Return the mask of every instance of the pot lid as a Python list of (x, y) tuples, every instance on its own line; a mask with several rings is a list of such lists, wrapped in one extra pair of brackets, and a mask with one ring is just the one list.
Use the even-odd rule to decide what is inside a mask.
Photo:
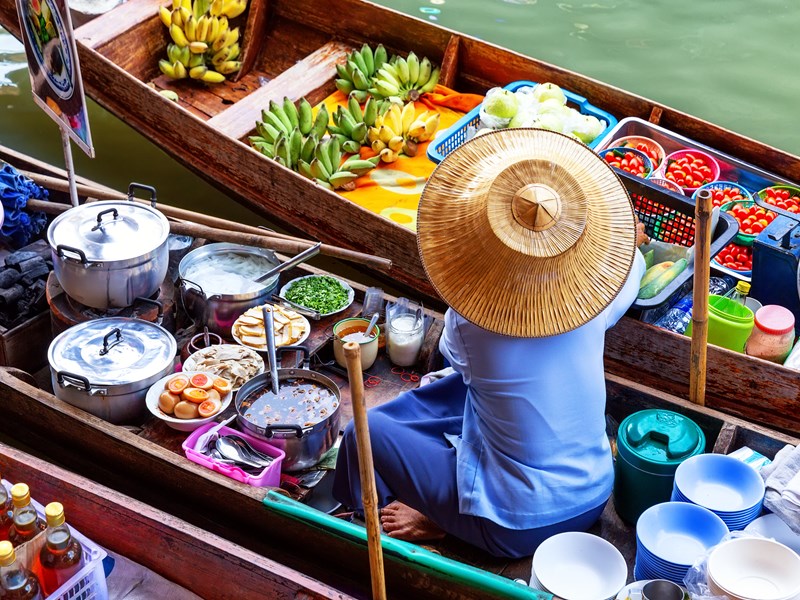
[(96, 319), (78, 324), (66, 330), (54, 339), (48, 350), (48, 360), (52, 369), (85, 377), (91, 384), (110, 385), (124, 385), (145, 380), (160, 374), (176, 355), (177, 345), (173, 336), (159, 325), (138, 319), (118, 317)]
[(618, 451), (623, 457), (636, 466), (650, 472), (665, 473), (673, 473), (679, 464), (687, 458), (704, 451), (705, 437), (699, 426), (689, 418), (671, 411), (655, 409), (648, 409), (632, 414), (623, 421), (618, 431)]
[(81, 250), (89, 261), (127, 260), (150, 252), (165, 242), (169, 233), (169, 225), (165, 216), (151, 207), (130, 201), (106, 201), (85, 204), (70, 209), (56, 218), (48, 229), (48, 241), (53, 249), (61, 245)]

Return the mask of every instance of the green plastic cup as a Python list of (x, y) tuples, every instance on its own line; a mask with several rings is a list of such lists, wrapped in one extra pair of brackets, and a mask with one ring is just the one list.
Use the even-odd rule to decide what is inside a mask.
[[(752, 331), (754, 324), (754, 314), (750, 308), (726, 297), (717, 295), (710, 295), (708, 311), (708, 343), (729, 349), (740, 353), (744, 351), (744, 346)], [(690, 338), (692, 333), (692, 322), (690, 321), (685, 333)]]

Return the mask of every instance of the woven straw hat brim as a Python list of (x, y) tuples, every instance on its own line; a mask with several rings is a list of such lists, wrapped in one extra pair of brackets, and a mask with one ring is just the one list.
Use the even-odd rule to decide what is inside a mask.
[[(636, 244), (635, 218), (628, 192), (610, 166), (588, 147), (568, 136), (538, 128), (505, 129), (475, 137), (449, 154), (433, 172), (422, 193), (418, 214), (418, 245), (426, 274), (443, 300), (466, 319), (487, 330), (515, 337), (546, 337), (571, 331), (600, 314), (616, 297), (630, 273)], [(531, 218), (530, 204), (515, 198), (526, 187), (533, 187), (538, 209)]]

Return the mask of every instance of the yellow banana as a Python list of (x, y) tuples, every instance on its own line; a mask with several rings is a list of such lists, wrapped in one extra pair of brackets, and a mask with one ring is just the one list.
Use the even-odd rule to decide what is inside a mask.
[(229, 60), (230, 48), (223, 48), (214, 54), (211, 60), (212, 64), (216, 66), (221, 64)]
[(172, 66), (175, 74), (175, 78), (181, 79), (187, 77), (187, 72), (186, 68), (183, 64), (179, 62), (175, 62)]
[(240, 45), (237, 43), (232, 45), (229, 49), (230, 51), (228, 56), (228, 60), (237, 60), (240, 54)]
[(219, 34), (212, 44), (212, 48), (216, 53), (226, 47), (225, 41), (227, 36), (228, 31), (221, 28)]
[(159, 15), (163, 24), (168, 28), (172, 25), (172, 15), (171, 11), (167, 8), (162, 5), (159, 9)]
[(183, 28), (185, 36), (189, 43), (196, 41), (196, 30), (197, 22), (191, 14), (188, 19), (184, 24)]
[(208, 70), (207, 66), (202, 65), (193, 68), (189, 70), (189, 76), (194, 79), (201, 79), (205, 75)]
[(210, 24), (209, 19), (207, 15), (202, 15), (197, 23), (196, 32), (196, 40), (200, 42), (206, 42)]
[(389, 149), (395, 152), (399, 153), (403, 146), (404, 140), (403, 136), (399, 135), (394, 137), (389, 141), (387, 145)]
[(238, 71), (241, 67), (241, 62), (237, 61), (226, 61), (215, 66), (217, 72), (227, 75)]
[(220, 23), (220, 35), (224, 32), (228, 30), (229, 26), (227, 17), (223, 15), (222, 15), (218, 17), (218, 19)]
[(239, 37), (240, 33), (238, 27), (231, 30), (227, 32), (225, 39), (224, 46), (231, 46), (239, 41)]
[(208, 83), (220, 83), (226, 80), (224, 75), (215, 71), (208, 70), (201, 78), (201, 80)]
[(386, 144), (379, 139), (375, 139), (372, 143), (371, 146), (372, 150), (377, 154), (381, 154), (380, 153), (383, 149), (387, 147)]
[(191, 13), (192, 9), (192, 1), (190, 0), (181, 0), (181, 7), (184, 8)]
[(379, 128), (379, 139), (383, 142), (388, 145), (391, 140), (396, 136), (395, 132), (387, 126), (384, 125)]
[(172, 25), (176, 25), (180, 28), (183, 24), (182, 13), (181, 15), (180, 9), (176, 9), (171, 12), (171, 23), (170, 28)]
[(213, 0), (210, 5), (209, 9), (210, 15), (216, 17), (221, 16), (224, 4), (223, 0)]
[(229, 18), (234, 18), (238, 16), (243, 13), (246, 7), (246, 2), (243, 0), (225, 0), (223, 3), (222, 13)]
[(179, 10), (181, 16), (181, 20), (182, 26), (185, 25), (189, 18), (192, 14), (190, 10), (182, 6)]
[(205, 53), (208, 49), (208, 45), (204, 42), (200, 41), (195, 41), (189, 43), (188, 47), (191, 53), (196, 54), (201, 54)]
[(402, 132), (404, 133), (408, 131), (413, 121), (414, 123), (416, 112), (414, 102), (409, 102), (403, 106), (401, 114), (402, 126)]
[(205, 58), (203, 54), (190, 54), (189, 61), (184, 65), (190, 69), (195, 67), (205, 65)]
[(220, 33), (220, 25), (219, 20), (215, 17), (210, 17), (208, 31), (206, 35), (206, 40), (205, 40), (208, 44), (212, 44), (218, 37)]
[(425, 137), (422, 141), (430, 139), (437, 129), (439, 125), (440, 117), (440, 113), (436, 112), (433, 116), (428, 117), (425, 122)]
[(392, 163), (396, 161), (399, 157), (399, 153), (393, 151), (387, 147), (380, 152), (380, 157), (383, 162), (388, 163)]
[[(403, 122), (402, 115), (402, 111), (399, 105), (393, 104), (389, 111), (385, 114), (384, 122), (394, 131), (402, 134), (403, 130), (402, 123)], [(388, 123), (386, 123), (387, 117), (388, 119)]]
[(178, 46), (183, 47), (188, 46), (189, 42), (184, 33), (183, 29), (177, 25), (173, 22), (170, 28), (170, 34), (173, 40)]
[(172, 9), (174, 10), (178, 10), (181, 6), (181, 0), (172, 0)]
[(174, 70), (171, 63), (166, 60), (162, 59), (163, 60), (159, 60), (158, 66), (162, 73), (171, 78), (175, 78)]

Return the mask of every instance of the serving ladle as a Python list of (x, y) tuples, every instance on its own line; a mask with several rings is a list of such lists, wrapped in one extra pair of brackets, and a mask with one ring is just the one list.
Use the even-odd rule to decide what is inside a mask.
[(263, 283), (265, 282), (275, 275), (283, 271), (291, 268), (311, 258), (319, 253), (322, 244), (319, 242), (298, 254), (289, 260), (274, 267), (262, 275), (255, 279), (255, 283)]
[(267, 343), (268, 355), (270, 369), (272, 390), (275, 395), (278, 396), (279, 390), (278, 374), (274, 330), (274, 322), (271, 308), (263, 305), (262, 312), (265, 328), (265, 334)]

